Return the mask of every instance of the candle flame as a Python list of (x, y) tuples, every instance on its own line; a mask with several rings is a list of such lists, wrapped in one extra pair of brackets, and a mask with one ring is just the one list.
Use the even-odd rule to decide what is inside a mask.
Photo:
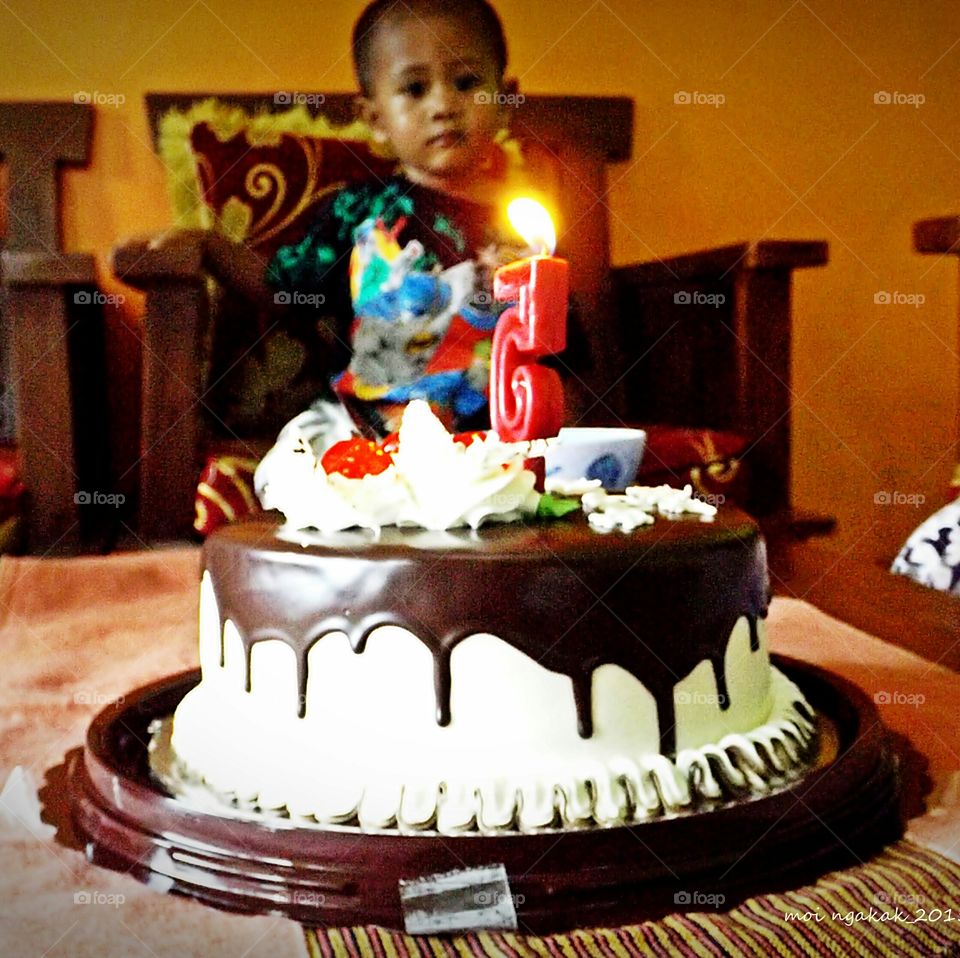
[(512, 225), (523, 238), (529, 247), (539, 254), (553, 254), (556, 247), (556, 232), (549, 213), (543, 205), (531, 198), (517, 198), (510, 203), (507, 210), (508, 217)]

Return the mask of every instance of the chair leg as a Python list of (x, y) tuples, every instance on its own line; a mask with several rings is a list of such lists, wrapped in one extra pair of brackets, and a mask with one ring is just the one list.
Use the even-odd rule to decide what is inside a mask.
[(12, 324), (11, 353), (17, 377), (16, 416), (21, 475), (29, 495), (27, 537), (29, 551), (41, 553), (76, 552), (80, 544), (79, 497), (75, 459), (72, 406), (69, 375), (67, 290), (60, 288), (35, 286), (22, 288), (9, 295), (7, 309), (15, 319)]
[(188, 537), (192, 534), (194, 499), (198, 479), (197, 452), (203, 398), (200, 393), (199, 346), (198, 342), (205, 299), (203, 287), (169, 284), (152, 290), (148, 300), (143, 343), (143, 398), (138, 520), (139, 534), (147, 542)]

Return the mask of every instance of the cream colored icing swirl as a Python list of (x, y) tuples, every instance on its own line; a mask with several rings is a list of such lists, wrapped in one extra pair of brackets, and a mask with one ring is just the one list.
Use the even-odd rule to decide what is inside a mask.
[(465, 446), (448, 433), (425, 401), (415, 400), (405, 409), (399, 432), (399, 448), (386, 471), (358, 479), (327, 472), (301, 436), (287, 434), (271, 451), (270, 478), (259, 494), (264, 508), (282, 511), (288, 527), (328, 532), (357, 527), (375, 530), (387, 525), (416, 526), (436, 530), (465, 526), (476, 528), (486, 521), (512, 521), (535, 512), (540, 496), (534, 489), (535, 475), (524, 467), (525, 459), (543, 454), (543, 441), (503, 443), (493, 431)]

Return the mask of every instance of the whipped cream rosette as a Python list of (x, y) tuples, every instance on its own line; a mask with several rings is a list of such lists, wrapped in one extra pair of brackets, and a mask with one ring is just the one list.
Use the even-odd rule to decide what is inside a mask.
[(387, 525), (416, 526), (436, 530), (467, 526), (476, 528), (486, 521), (511, 521), (536, 512), (541, 495), (534, 489), (535, 475), (524, 467), (525, 459), (543, 454), (544, 441), (502, 443), (494, 431), (455, 437), (448, 433), (426, 403), (417, 399), (405, 409), (396, 443), (375, 444), (358, 438), (334, 445), (319, 460), (301, 436), (288, 435), (271, 450), (269, 472), (260, 494), (264, 508), (281, 510), (289, 527), (330, 532), (356, 527), (378, 530)]

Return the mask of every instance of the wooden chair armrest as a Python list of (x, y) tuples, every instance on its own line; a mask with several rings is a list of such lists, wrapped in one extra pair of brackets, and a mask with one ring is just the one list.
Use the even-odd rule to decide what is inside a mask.
[(906, 577), (888, 572), (870, 562), (853, 559), (818, 543), (771, 543), (770, 558), (771, 587), (776, 594), (797, 597), (859, 629), (955, 671), (960, 671), (960, 646), (957, 642), (957, 597), (920, 585)]
[(4, 250), (1, 255), (0, 272), (4, 283), (8, 288), (39, 287), (54, 288), (75, 285), (92, 285), (96, 282), (95, 263), (93, 254)]
[[(142, 383), (139, 533), (147, 542), (182, 538), (192, 534), (193, 502), (199, 470), (198, 457), (205, 397), (202, 376), (201, 344), (209, 313), (207, 281), (216, 265), (218, 282), (249, 298), (250, 290), (242, 287), (230, 270), (237, 267), (219, 262), (208, 238), (189, 232), (172, 236), (158, 244), (139, 238), (113, 250), (113, 269), (120, 280), (146, 293), (146, 306), (142, 324)], [(251, 299), (254, 309), (266, 305)]]
[[(761, 516), (790, 513), (791, 372), (791, 282), (793, 270), (823, 265), (829, 259), (827, 242), (759, 240), (700, 251), (657, 261), (618, 267), (612, 272), (619, 314), (619, 341), (626, 344), (625, 370), (621, 373), (628, 399), (626, 419), (728, 429), (750, 438), (751, 476), (748, 509)], [(829, 519), (807, 523), (788, 522), (800, 537), (829, 529)]]
[[(203, 245), (199, 238), (184, 236), (171, 243), (155, 246), (153, 238), (135, 238), (112, 250), (112, 271), (121, 281), (146, 293), (145, 310), (142, 319), (142, 383), (140, 485), (138, 528), (146, 542), (188, 535), (195, 474), (195, 444), (201, 428), (197, 402), (201, 389), (199, 347), (201, 331), (208, 306)], [(168, 503), (168, 512), (158, 508), (158, 503)]]
[(115, 248), (112, 254), (112, 269), (116, 276), (124, 282), (136, 288), (147, 291), (158, 285), (170, 283), (197, 284), (205, 281), (207, 274), (204, 268), (203, 244), (198, 238), (184, 239), (168, 246), (153, 247), (150, 239), (136, 239)]
[(823, 241), (796, 241), (763, 240), (755, 242), (745, 242), (703, 250), (648, 262), (622, 265), (614, 268), (614, 272), (626, 278), (628, 282), (638, 285), (660, 285), (680, 281), (717, 280), (739, 270), (752, 269), (780, 270), (813, 267), (823, 265), (828, 261), (828, 244)]
[(760, 518), (759, 523), (765, 537), (772, 547), (783, 542), (798, 542), (817, 537), (831, 535), (835, 530), (837, 522), (836, 517), (828, 514), (793, 508), (788, 508)]
[(26, 548), (39, 554), (77, 552), (84, 538), (91, 546), (94, 533), (90, 515), (79, 513), (76, 492), (109, 488), (107, 430), (103, 429), (106, 407), (101, 300), (97, 296), (95, 260), (91, 254), (16, 250), (4, 250), (0, 259), (3, 317), (6, 324), (14, 388), (19, 474), (27, 490)]
[(174, 242), (155, 247), (149, 239), (136, 239), (113, 249), (112, 262), (113, 272), (123, 282), (147, 293), (142, 325), (142, 400), (141, 421), (139, 533), (146, 542), (179, 538), (190, 535), (194, 492), (198, 471), (196, 466), (197, 442), (200, 432), (201, 375), (200, 362), (200, 341), (209, 306), (203, 244), (199, 238), (184, 236)]
[(913, 226), (913, 241), (915, 251), (922, 253), (952, 253), (960, 255), (960, 215), (928, 219), (916, 222)]

